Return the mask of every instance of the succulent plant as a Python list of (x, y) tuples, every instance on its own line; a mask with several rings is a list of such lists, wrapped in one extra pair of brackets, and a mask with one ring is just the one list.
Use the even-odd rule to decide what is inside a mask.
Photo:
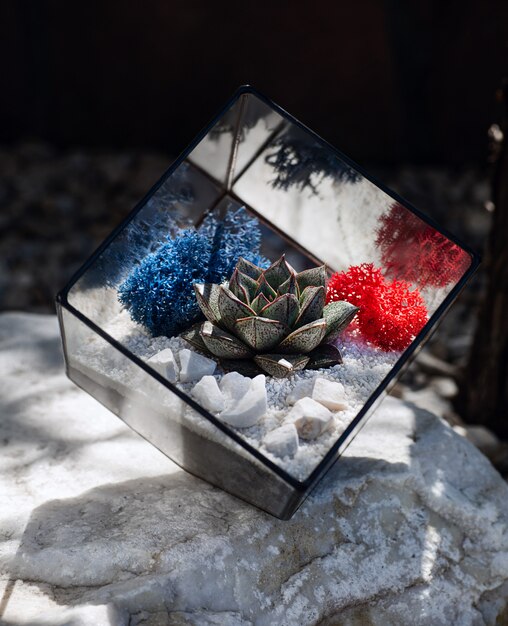
[(261, 371), (282, 379), (303, 368), (313, 369), (328, 367), (342, 362), (339, 350), (332, 343), (352, 320), (359, 308), (345, 301), (336, 301), (325, 305), (326, 266), (321, 266), (296, 273), (283, 256), (265, 270), (240, 257), (228, 284), (194, 284), (196, 299), (207, 320), (182, 333), (182, 337), (195, 347), (219, 359), (225, 370), (236, 370), (245, 374), (255, 374)]

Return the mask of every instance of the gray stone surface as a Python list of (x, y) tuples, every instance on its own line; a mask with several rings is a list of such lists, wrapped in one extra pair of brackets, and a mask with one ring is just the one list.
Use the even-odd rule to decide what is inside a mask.
[(434, 415), (396, 400), (386, 401), (328, 476), (290, 522), (281, 522), (184, 473), (63, 376), (56, 319), (52, 316), (0, 315), (0, 624), (257, 626), (274, 625), (482, 625), (508, 618), (508, 487), (481, 453)]

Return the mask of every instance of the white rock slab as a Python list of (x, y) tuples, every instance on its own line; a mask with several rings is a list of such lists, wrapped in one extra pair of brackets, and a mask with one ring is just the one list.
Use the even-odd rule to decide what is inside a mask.
[(268, 407), (267, 403), (266, 380), (265, 375), (261, 374), (247, 381), (249, 381), (247, 390), (239, 400), (235, 395), (230, 400), (226, 400), (226, 408), (219, 416), (221, 420), (233, 426), (240, 428), (245, 428), (255, 425), (266, 412)]
[(297, 427), (293, 424), (284, 424), (268, 433), (263, 440), (263, 444), (268, 451), (282, 458), (286, 456), (294, 456), (298, 450), (299, 445)]
[(329, 428), (333, 422), (333, 414), (325, 407), (311, 398), (305, 397), (297, 401), (284, 420), (285, 422), (294, 424), (297, 430), (299, 437), (303, 439), (314, 439), (319, 436)]
[(197, 401), (202, 406), (214, 414), (219, 413), (225, 409), (225, 400), (216, 380), (213, 376), (204, 376), (193, 388), (191, 394)]
[(178, 380), (178, 367), (172, 351), (169, 347), (150, 357), (146, 362), (149, 365), (171, 382), (174, 383)]
[(188, 349), (183, 349), (179, 352), (180, 366), (180, 382), (192, 382), (200, 380), (204, 376), (211, 375), (215, 372), (216, 366), (216, 362), (215, 361)]
[(508, 595), (508, 487), (484, 456), (434, 415), (397, 400), (386, 401), (290, 522), (279, 521), (185, 473), (64, 377), (55, 317), (0, 314), (0, 485), (0, 624), (94, 625), (273, 626), (352, 624), (435, 626), (495, 624), (497, 616), (505, 612)]

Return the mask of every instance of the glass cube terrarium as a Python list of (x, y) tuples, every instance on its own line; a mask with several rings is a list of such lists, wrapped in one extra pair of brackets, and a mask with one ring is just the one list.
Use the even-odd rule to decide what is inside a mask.
[(412, 354), (422, 343), (478, 265), (477, 257), (396, 195), (371, 180), (357, 166), (251, 87), (242, 87), (140, 203), (84, 265), (57, 298), (68, 376), (184, 469), (282, 519), (290, 517), (347, 446)]

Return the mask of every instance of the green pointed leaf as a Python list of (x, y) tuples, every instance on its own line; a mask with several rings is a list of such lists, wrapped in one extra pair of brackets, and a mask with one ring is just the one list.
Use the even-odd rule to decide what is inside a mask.
[(332, 345), (328, 344), (321, 344), (309, 354), (310, 359), (305, 369), (316, 369), (332, 367), (332, 366), (343, 363), (339, 349)]
[(285, 282), (290, 276), (292, 272), (289, 266), (285, 260), (285, 256), (283, 254), (280, 259), (271, 265), (268, 269), (264, 271), (264, 275), (267, 281), (274, 290), (277, 290), (279, 286)]
[(250, 348), (257, 352), (261, 352), (269, 350), (273, 348), (279, 344), (283, 338), (289, 334), (290, 330), (286, 325), (278, 321), (261, 317), (247, 317), (236, 321), (234, 329), (235, 334)]
[(210, 321), (216, 323), (220, 323), (220, 313), (218, 305), (219, 285), (211, 283), (195, 283), (193, 286), (198, 304), (206, 318)]
[(237, 269), (244, 274), (256, 280), (260, 277), (263, 271), (261, 268), (248, 261), (242, 257), (240, 257), (236, 265), (236, 269)]
[(279, 286), (277, 293), (281, 295), (288, 293), (292, 294), (299, 298), (299, 294), (300, 294), (297, 282), (295, 273), (291, 273), (291, 274), (287, 280)]
[(267, 318), (277, 320), (285, 324), (290, 327), (292, 327), (298, 317), (300, 310), (298, 300), (294, 294), (284, 294), (279, 296), (274, 300), (266, 305), (260, 312), (260, 315)]
[(321, 266), (305, 270), (297, 274), (297, 280), (301, 293), (306, 288), (310, 286), (319, 287), (326, 287), (326, 265)]
[(335, 340), (340, 334), (352, 321), (359, 309), (359, 308), (345, 301), (337, 301), (328, 303), (323, 309), (323, 316), (327, 324), (326, 338), (327, 342)]
[(300, 313), (295, 325), (299, 327), (303, 326), (322, 317), (323, 310), (326, 296), (324, 287), (318, 287), (308, 286), (303, 292), (300, 299)]
[(255, 313), (259, 313), (270, 301), (266, 297), (265, 295), (261, 293), (252, 301), (250, 305), (251, 307), (255, 312)]
[(316, 348), (324, 338), (326, 330), (326, 323), (324, 319), (319, 319), (299, 328), (291, 333), (280, 343), (278, 348), (281, 353), (299, 354), (307, 354)]
[(203, 352), (208, 353), (207, 347), (203, 340), (200, 331), (202, 326), (202, 322), (193, 326), (180, 334), (182, 338), (194, 347)]
[(269, 375), (279, 378), (286, 378), (296, 372), (304, 369), (310, 357), (303, 355), (269, 354), (262, 354), (254, 357), (255, 363)]
[(244, 285), (242, 285), (239, 278), (240, 272), (236, 269), (235, 269), (230, 279), (228, 287), (231, 292), (238, 298), (242, 301), (248, 304), (250, 300), (248, 292)]
[(252, 357), (252, 352), (239, 339), (210, 322), (206, 322), (202, 325), (200, 333), (203, 341), (210, 353), (219, 358), (244, 359)]
[(257, 293), (263, 293), (267, 297), (269, 301), (273, 300), (277, 295), (277, 293), (270, 285), (267, 281), (263, 273), (259, 278), (257, 282)]
[(257, 281), (245, 274), (239, 271), (239, 278), (240, 284), (248, 291), (249, 300), (253, 299), (256, 295), (257, 291)]
[(255, 313), (248, 305), (244, 303), (238, 298), (227, 288), (221, 285), (218, 292), (217, 305), (219, 310), (221, 326), (224, 326), (226, 329), (233, 330), (235, 322), (237, 319), (255, 315)]

